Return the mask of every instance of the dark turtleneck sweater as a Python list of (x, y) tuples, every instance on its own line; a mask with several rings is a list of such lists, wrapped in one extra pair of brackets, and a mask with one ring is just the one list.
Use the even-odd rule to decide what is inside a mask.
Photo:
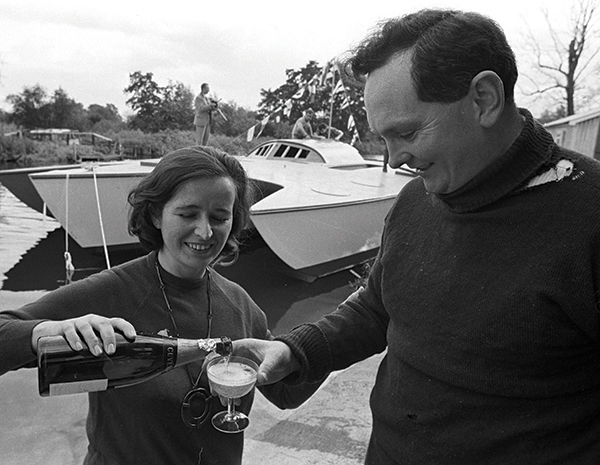
[[(314, 324), (302, 325), (280, 339), (289, 344), (303, 367), (298, 379), (316, 379), (387, 349), (372, 392), (373, 431), (365, 464), (600, 464), (600, 312), (598, 306), (600, 286), (600, 165), (593, 159), (559, 148), (528, 112), (521, 110), (527, 122), (513, 146), (497, 161), (456, 192), (445, 195), (430, 195), (419, 178), (405, 186), (387, 217), (381, 247), (366, 288), (352, 295), (334, 312)], [(559, 161), (566, 160), (567, 170), (554, 169)]]

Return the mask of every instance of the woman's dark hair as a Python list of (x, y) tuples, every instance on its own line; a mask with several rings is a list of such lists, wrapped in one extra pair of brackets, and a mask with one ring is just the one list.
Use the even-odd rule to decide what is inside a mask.
[(153, 219), (160, 216), (165, 205), (173, 196), (182, 184), (192, 179), (227, 177), (235, 183), (236, 192), (231, 233), (217, 261), (227, 258), (235, 259), (239, 248), (239, 240), (249, 221), (249, 209), (253, 202), (253, 187), (242, 166), (236, 158), (214, 148), (198, 146), (176, 150), (163, 157), (150, 174), (143, 179), (128, 195), (128, 201), (131, 207), (128, 226), (129, 233), (138, 237), (143, 247), (148, 250), (159, 250), (163, 244), (162, 232), (153, 224)]
[(385, 65), (393, 56), (409, 50), (413, 51), (412, 77), (420, 100), (426, 102), (452, 103), (467, 95), (471, 81), (478, 73), (488, 70), (494, 71), (503, 82), (506, 102), (514, 102), (514, 88), (518, 75), (515, 56), (500, 26), (490, 18), (476, 13), (439, 9), (425, 9), (414, 13), (382, 22), (377, 29), (358, 46), (344, 64), (345, 69), (359, 79), (363, 79), (371, 72)]

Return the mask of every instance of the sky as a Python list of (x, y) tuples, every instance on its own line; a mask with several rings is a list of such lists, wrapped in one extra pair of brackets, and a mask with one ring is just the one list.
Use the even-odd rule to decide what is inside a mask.
[(542, 4), (557, 18), (568, 18), (568, 2), (555, 0), (498, 1), (470, 0), (437, 1), (395, 0), (342, 1), (308, 0), (289, 2), (278, 0), (170, 0), (166, 1), (108, 0), (101, 2), (87, 2), (79, 0), (0, 0), (0, 108), (9, 112), (12, 108), (5, 98), (39, 83), (50, 95), (60, 87), (73, 99), (87, 107), (91, 104), (115, 104), (123, 116), (131, 112), (126, 103), (127, 95), (122, 91), (129, 85), (129, 75), (134, 72), (152, 73), (158, 85), (181, 82), (198, 94), (202, 82), (210, 83), (212, 95), (252, 110), (258, 107), (261, 89), (275, 89), (286, 82), (285, 69), (300, 69), (313, 59), (321, 65), (352, 48), (381, 20), (429, 7), (446, 7), (481, 12), (500, 22), (519, 60), (519, 48), (528, 29), (543, 28)]

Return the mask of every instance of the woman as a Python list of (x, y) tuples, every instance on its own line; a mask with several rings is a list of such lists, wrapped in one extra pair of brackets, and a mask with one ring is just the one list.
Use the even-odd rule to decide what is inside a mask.
[[(42, 336), (62, 335), (74, 350), (80, 350), (86, 345), (97, 355), (114, 353), (115, 330), (132, 339), (138, 331), (195, 339), (226, 336), (234, 340), (247, 337), (271, 339), (265, 315), (242, 288), (219, 275), (210, 266), (220, 261), (235, 259), (238, 249), (238, 239), (248, 222), (251, 199), (250, 183), (242, 167), (235, 158), (208, 147), (195, 147), (175, 151), (164, 157), (155, 168), (128, 196), (131, 207), (129, 229), (151, 253), (54, 291), (18, 310), (0, 314), (0, 374), (19, 368), (35, 366), (37, 340)], [(89, 444), (85, 465), (176, 464), (240, 464), (242, 455), (243, 434), (224, 434), (213, 428), (209, 420), (215, 412), (224, 408), (217, 398), (209, 398), (207, 378), (200, 361), (177, 369), (138, 385), (89, 394), (89, 411), (86, 426)], [(281, 384), (260, 389), (270, 400), (282, 409), (298, 406), (315, 391), (318, 385), (290, 387)], [(240, 410), (248, 412), (253, 401), (253, 393), (241, 400)]]

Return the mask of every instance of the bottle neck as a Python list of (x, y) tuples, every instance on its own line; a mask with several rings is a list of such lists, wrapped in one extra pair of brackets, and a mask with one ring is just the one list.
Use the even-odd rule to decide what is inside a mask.
[(209, 353), (213, 351), (220, 355), (230, 355), (232, 352), (232, 341), (228, 338), (224, 337), (219, 339), (197, 339), (199, 340), (178, 338), (177, 341), (177, 358), (175, 364), (176, 367), (180, 366), (202, 359)]

